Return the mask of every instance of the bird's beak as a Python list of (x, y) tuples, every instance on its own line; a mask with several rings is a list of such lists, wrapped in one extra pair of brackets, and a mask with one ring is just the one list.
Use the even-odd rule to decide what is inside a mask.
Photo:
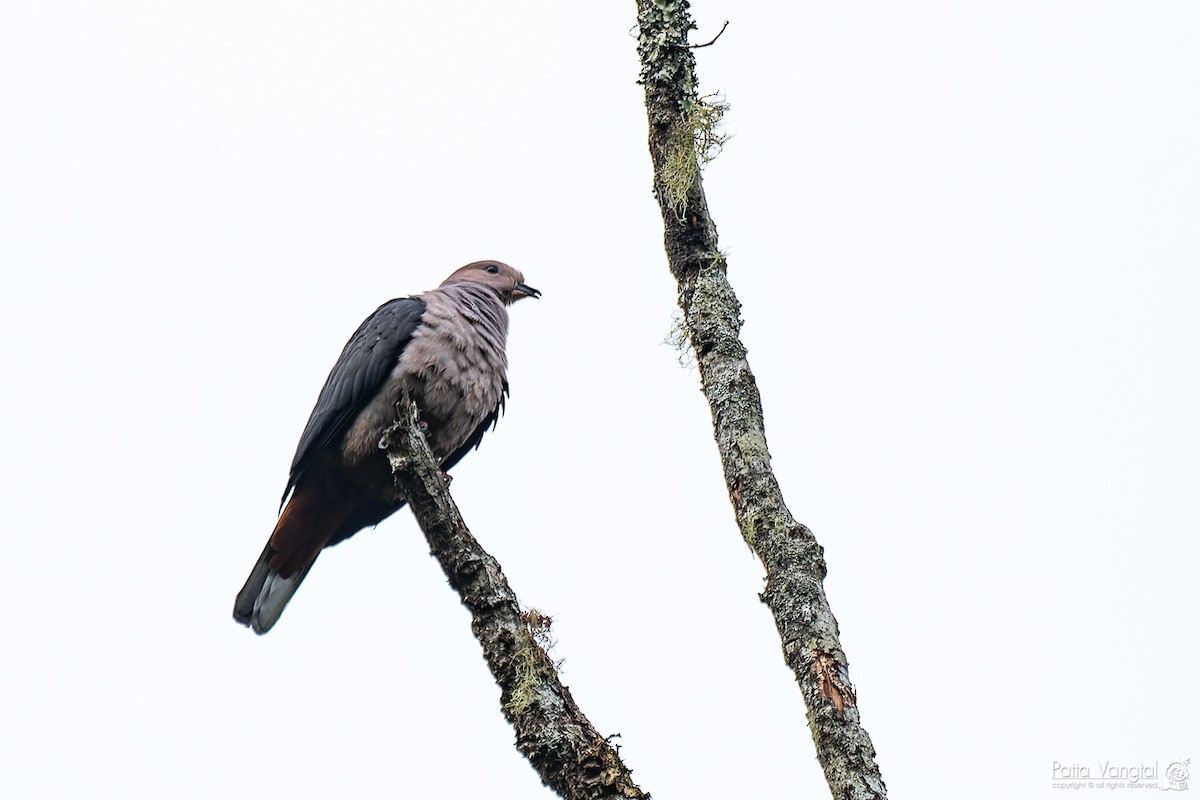
[(530, 297), (537, 299), (541, 297), (541, 292), (520, 282), (513, 289), (514, 300), (524, 297)]

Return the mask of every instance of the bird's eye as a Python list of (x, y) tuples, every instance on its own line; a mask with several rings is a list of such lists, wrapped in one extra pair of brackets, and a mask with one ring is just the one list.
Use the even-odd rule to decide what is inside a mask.
[(485, 268), (488, 273), (494, 274), (498, 274), (500, 270), (498, 266), (494, 264), (490, 264)]

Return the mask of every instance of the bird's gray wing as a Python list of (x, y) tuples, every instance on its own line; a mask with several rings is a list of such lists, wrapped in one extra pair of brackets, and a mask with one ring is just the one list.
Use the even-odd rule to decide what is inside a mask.
[(349, 340), (327, 378), (299, 442), (283, 497), (284, 501), (317, 457), (329, 446), (336, 444), (362, 408), (372, 399), (392, 371), (405, 347), (420, 326), (425, 307), (423, 300), (411, 297), (392, 300), (382, 305), (362, 323)]

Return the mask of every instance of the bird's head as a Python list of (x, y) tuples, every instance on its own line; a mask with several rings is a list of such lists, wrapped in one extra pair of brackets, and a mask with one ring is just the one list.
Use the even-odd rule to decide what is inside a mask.
[(541, 292), (525, 284), (522, 273), (509, 265), (493, 260), (487, 260), (470, 263), (460, 268), (450, 275), (441, 285), (445, 286), (452, 283), (467, 282), (483, 284), (497, 291), (506, 305), (526, 297), (540, 298)]

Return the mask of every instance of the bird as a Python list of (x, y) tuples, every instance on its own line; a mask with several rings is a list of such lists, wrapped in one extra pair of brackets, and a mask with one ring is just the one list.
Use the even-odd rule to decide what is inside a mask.
[(507, 307), (524, 297), (539, 298), (542, 293), (526, 284), (520, 271), (498, 260), (475, 261), (456, 270), (434, 290), (386, 302), (364, 320), (346, 344), (326, 380), (297, 445), (275, 528), (234, 603), (234, 619), (260, 635), (270, 631), (322, 551), (385, 519), (403, 506), (406, 499), (394, 483), (385, 451), (379, 446), (382, 433), (396, 421), (396, 405), (406, 391), (417, 404), (428, 443), (444, 473), (480, 444), (485, 432), (496, 425), (508, 395), (506, 343), (509, 319)]

